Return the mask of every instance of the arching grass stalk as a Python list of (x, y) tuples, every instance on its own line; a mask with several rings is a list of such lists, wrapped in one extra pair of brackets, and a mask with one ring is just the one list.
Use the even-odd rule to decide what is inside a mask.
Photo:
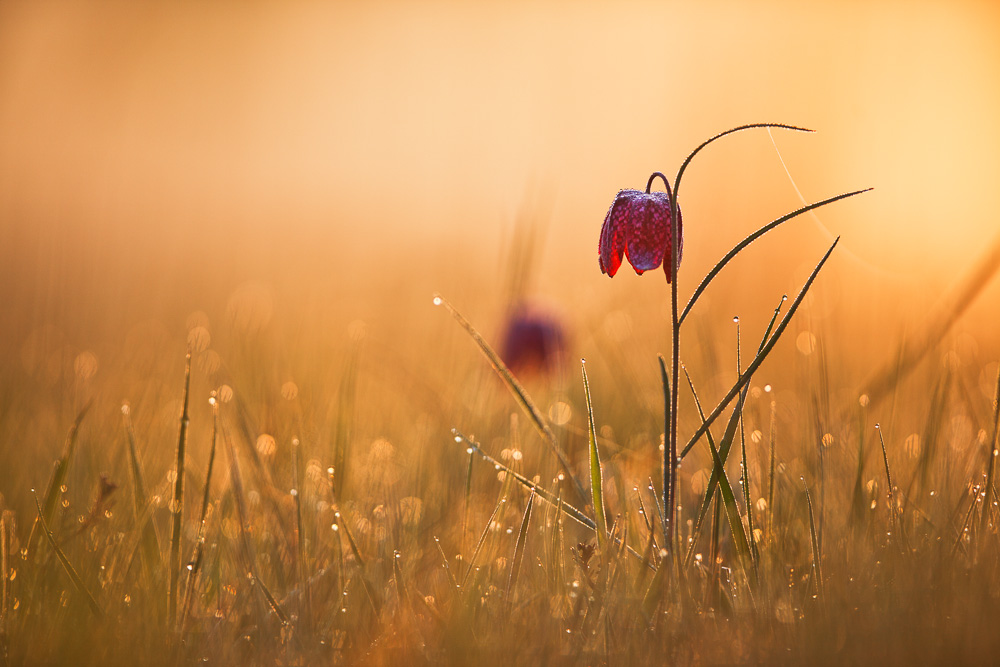
[[(671, 258), (668, 281), (671, 286), (671, 399), (669, 433), (669, 445), (665, 441), (664, 454), (664, 468), (665, 482), (669, 482), (669, 488), (664, 488), (664, 506), (666, 510), (667, 533), (665, 540), (667, 545), (672, 545), (675, 513), (674, 489), (676, 482), (676, 471), (679, 459), (677, 451), (677, 423), (679, 376), (679, 348), (680, 322), (678, 310), (677, 274), (680, 253), (680, 225), (675, 224), (670, 227), (671, 238), (670, 247)], [(744, 130), (758, 128), (776, 128), (812, 132), (808, 129), (785, 124), (769, 123), (758, 123), (735, 127), (711, 137), (693, 150), (683, 162), (674, 181), (672, 191), (669, 191), (671, 220), (678, 220), (678, 207), (677, 200), (682, 177), (693, 158), (703, 149), (715, 141), (727, 135)], [(710, 422), (705, 422), (703, 428), (707, 428)]]

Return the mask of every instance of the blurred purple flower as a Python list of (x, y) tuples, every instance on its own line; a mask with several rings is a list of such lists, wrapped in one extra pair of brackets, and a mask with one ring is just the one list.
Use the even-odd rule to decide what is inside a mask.
[(566, 336), (560, 320), (554, 313), (541, 307), (521, 304), (515, 307), (505, 323), (500, 356), (515, 375), (523, 375), (533, 373), (551, 373), (558, 369), (565, 356), (566, 348)]
[[(638, 275), (662, 264), (669, 283), (671, 279), (671, 217), (669, 192), (649, 192), (652, 176), (645, 192), (629, 189), (619, 191), (604, 220), (599, 241), (599, 264), (602, 271), (612, 278), (620, 266), (624, 254)], [(683, 247), (682, 216), (678, 206), (678, 265), (680, 260)]]

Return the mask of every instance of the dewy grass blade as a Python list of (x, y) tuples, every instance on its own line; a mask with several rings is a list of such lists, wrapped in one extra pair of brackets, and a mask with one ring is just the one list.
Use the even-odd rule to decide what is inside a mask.
[(603, 500), (603, 482), (601, 465), (597, 442), (590, 388), (584, 360), (581, 364), (584, 392), (588, 418), (589, 450), (591, 485), (594, 511), (596, 520), (598, 544), (602, 557), (606, 556), (607, 540), (607, 526)]
[(83, 419), (93, 403), (88, 402), (80, 411), (68, 432), (63, 455), (56, 461), (51, 479), (47, 489), (42, 514), (35, 519), (28, 541), (27, 554), (32, 553), (37, 539), (37, 529), (41, 528), (41, 523), (50, 523), (55, 513), (62, 490), (77, 443), (79, 429)]
[(189, 420), (188, 409), (190, 386), (192, 353), (188, 351), (185, 361), (185, 377), (183, 397), (175, 462), (175, 475), (173, 494), (170, 510), (172, 516), (171, 527), (171, 541), (169, 566), (169, 621), (172, 628), (175, 624), (179, 593), (179, 582), (181, 567), (181, 539), (182, 535), (184, 475), (185, 458)]
[(494, 370), (511, 392), (521, 407), (529, 417), (539, 434), (556, 456), (565, 475), (572, 481), (581, 500), (587, 501), (587, 495), (582, 485), (573, 473), (569, 462), (561, 448), (554, 433), (526, 391), (485, 339), (479, 333), (471, 323), (449, 302), (439, 295), (435, 295), (433, 301), (435, 305), (442, 305), (466, 331), (484, 354)]
[(821, 557), (814, 516), (814, 511), (812, 501), (805, 480), (802, 480), (809, 514), (811, 543), (812, 549), (812, 563), (814, 574), (816, 578), (816, 591), (822, 601), (823, 596), (823, 578), (821, 564)]
[(730, 528), (745, 576), (752, 584), (756, 586), (756, 575), (752, 553), (735, 498), (735, 495), (724, 470), (723, 464), (716, 449), (712, 446), (711, 450), (714, 464), (722, 473), (719, 477), (719, 488), (725, 508)]
[[(534, 491), (540, 499), (550, 505), (558, 508), (563, 513), (589, 529), (596, 532), (597, 524), (582, 511), (568, 504), (542, 487), (498, 461), (482, 450), (480, 445), (455, 429), (453, 429), (456, 441), (465, 443), (489, 463), (493, 465), (496, 470), (503, 471), (506, 475), (515, 480), (523, 486)], [(641, 559), (641, 555), (636, 552), (630, 547), (625, 547), (631, 556)]]
[(198, 531), (194, 551), (188, 569), (185, 595), (182, 607), (180, 626), (182, 632), (184, 631), (189, 614), (193, 598), (195, 586), (202, 563), (207, 518), (210, 498), (211, 482), (217, 448), (219, 429), (219, 405), (214, 392), (209, 400), (213, 413), (213, 425), (209, 457), (203, 494)]
[(803, 207), (785, 215), (763, 226), (745, 238), (724, 256), (709, 272), (697, 287), (684, 308), (679, 318), (681, 324), (693, 307), (695, 303), (711, 282), (736, 255), (767, 232), (796, 217), (811, 210), (872, 190), (874, 188), (867, 188), (838, 195)]
[(511, 596), (519, 574), (523, 558), (530, 517), (535, 496), (535, 492), (532, 490), (528, 499), (516, 542), (507, 584), (505, 595), (505, 604), (508, 616), (510, 612), (511, 602)]
[[(746, 398), (745, 388), (740, 394), (737, 404), (732, 413), (722, 440), (718, 448), (719, 456), (724, 465), (727, 460), (730, 449), (735, 438), (735, 431), (741, 420), (742, 408)], [(713, 469), (694, 528), (694, 538), (689, 547), (685, 562), (689, 562), (694, 552), (704, 519), (708, 511), (718, 483), (718, 477), (717, 470)], [(759, 345), (758, 353), (763, 349), (769, 337), (780, 312), (781, 306), (787, 298), (784, 294), (775, 310)], [(682, 365), (691, 392), (701, 419), (705, 422), (705, 416), (697, 393), (690, 376)], [(716, 446), (711, 434), (711, 430), (707, 429), (706, 434), (712, 448)]]
[(722, 413), (735, 396), (748, 384), (753, 374), (764, 361), (780, 338), (803, 299), (820, 271), (836, 247), (840, 237), (837, 238), (814, 269), (791, 305), (788, 312), (781, 321), (771, 337), (755, 358), (733, 386), (691, 438), (680, 454), (681, 457), (685, 456), (711, 425)]
[(478, 443), (458, 431), (453, 429), (454, 436), (459, 442), (463, 442), (483, 459), (494, 466), (495, 470), (501, 470), (527, 488), (535, 491), (542, 500), (549, 504), (560, 507), (563, 513), (589, 529), (596, 531), (597, 527), (596, 523), (582, 511), (558, 499), (555, 495), (497, 460), (485, 452)]
[(503, 505), (507, 500), (502, 498), (498, 502), (488, 520), (481, 535), (474, 551), (469, 561), (465, 575), (461, 584), (462, 589), (466, 587), (468, 581), (474, 570), (476, 560), (488, 536), (492, 523)]
[(40, 529), (44, 534), (57, 557), (78, 591), (85, 597), (92, 612), (99, 618), (104, 617), (104, 612), (75, 569), (70, 562), (68, 558), (56, 542), (43, 515), (42, 507), (35, 494), (34, 498), (37, 511), (37, 517)]
[[(713, 463), (712, 470), (693, 530), (693, 539), (690, 544), (685, 559), (685, 563), (689, 563), (696, 549), (698, 538), (701, 533), (703, 522), (709, 509), (719, 483), (720, 472)], [(741, 393), (741, 397), (731, 416), (719, 447), (717, 447), (710, 429), (705, 432), (710, 448), (716, 453), (723, 464), (721, 474), (725, 474), (724, 466), (734, 440), (737, 426), (739, 422), (739, 408), (745, 395)], [(700, 418), (704, 423), (705, 416), (699, 399), (690, 376), (687, 372), (686, 368), (682, 366), (695, 402)]]
[(896, 531), (896, 518), (897, 513), (894, 498), (892, 481), (887, 453), (880, 424), (876, 424), (875, 428), (878, 433), (883, 456), (884, 465), (887, 482), (887, 498), (890, 517), (890, 531)]
[[(744, 504), (747, 515), (747, 533), (755, 565), (758, 554), (754, 529), (753, 508), (751, 496), (751, 482), (749, 468), (746, 455), (745, 424), (743, 417), (743, 412), (746, 396), (746, 389), (744, 389), (741, 398), (737, 403), (737, 411), (739, 415), (739, 424), (741, 451), (741, 482), (744, 499)], [(737, 330), (737, 373), (740, 373), (741, 363), (740, 334), (740, 327), (738, 317), (736, 322)], [(774, 316), (768, 328), (768, 333), (774, 322)]]
[(131, 406), (126, 402), (122, 407), (123, 424), (128, 445), (130, 468), (133, 485), (133, 499), (136, 521), (141, 521), (141, 542), (143, 564), (147, 574), (151, 574), (161, 563), (159, 540), (149, 507), (149, 497), (139, 456), (133, 424), (131, 418)]

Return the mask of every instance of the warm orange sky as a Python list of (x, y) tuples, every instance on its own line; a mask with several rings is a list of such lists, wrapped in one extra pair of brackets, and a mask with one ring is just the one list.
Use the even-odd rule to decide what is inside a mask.
[[(495, 269), (498, 246), (529, 192), (537, 194), (553, 211), (545, 267), (584, 277), (581, 289), (601, 285), (594, 246), (603, 214), (618, 187), (641, 187), (653, 169), (674, 173), (684, 155), (702, 139), (731, 125), (764, 120), (796, 123), (820, 130), (816, 135), (774, 134), (802, 196), (811, 201), (868, 185), (876, 191), (820, 212), (825, 227), (844, 236), (842, 268), (889, 281), (943, 286), (1000, 231), (1000, 12), (993, 3), (482, 3), (252, 3), (52, 4), (4, 2), (0, 7), (0, 247), (8, 281), (55, 281), (73, 257), (88, 256), (86, 274), (133, 275), (119, 263), (167, 273), (210, 261), (233, 268), (234, 281), (279, 276), (284, 265), (301, 281), (338, 274), (349, 280), (393, 268), (447, 289), (469, 271)], [(800, 204), (765, 132), (733, 138), (707, 152), (688, 172), (684, 193), (687, 267), (698, 274), (743, 234)], [(774, 241), (774, 255), (799, 268), (821, 254), (828, 233), (807, 219)]]

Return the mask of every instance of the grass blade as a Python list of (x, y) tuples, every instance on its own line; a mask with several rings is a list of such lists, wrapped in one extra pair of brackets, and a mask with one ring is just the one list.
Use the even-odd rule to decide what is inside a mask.
[[(713, 462), (713, 467), (693, 530), (693, 537), (685, 557), (685, 563), (689, 563), (695, 552), (704, 521), (716, 492), (720, 477), (720, 470)], [(711, 449), (718, 454), (719, 459), (722, 463), (721, 475), (726, 475), (724, 467), (729, 455), (739, 421), (739, 408), (745, 396), (745, 392), (743, 392), (730, 418), (718, 449), (710, 429), (705, 432)], [(682, 366), (694, 399), (700, 417), (703, 422), (705, 417), (699, 398), (696, 392), (691, 378), (686, 369)]]
[(508, 616), (510, 612), (511, 600), (511, 596), (519, 574), (524, 553), (526, 540), (531, 512), (535, 496), (535, 492), (532, 490), (528, 499), (515, 545), (514, 553), (509, 574), (505, 596), (505, 603)]
[(723, 501), (731, 531), (745, 576), (755, 585), (756, 579), (753, 557), (739, 510), (735, 500), (735, 495), (726, 474), (718, 452), (713, 445), (711, 449), (714, 465), (721, 473), (719, 477), (719, 488)]
[(889, 507), (890, 521), (890, 531), (896, 532), (896, 506), (894, 501), (893, 486), (891, 478), (889, 462), (880, 424), (876, 424), (875, 428), (878, 433), (882, 451), (886, 477), (887, 481), (887, 498)]
[[(556, 496), (542, 487), (501, 463), (482, 450), (481, 445), (454, 429), (456, 441), (465, 443), (489, 463), (493, 465), (496, 470), (502, 471), (523, 486), (535, 492), (539, 498), (548, 504), (559, 509), (563, 513), (589, 529), (597, 532), (597, 523), (589, 517), (585, 513), (562, 500), (560, 496)], [(641, 556), (630, 547), (626, 547), (629, 554), (641, 560)]]
[(475, 563), (489, 533), (490, 528), (500, 509), (507, 500), (502, 498), (498, 502), (493, 511), (486, 524), (474, 551), (469, 561), (465, 575), (460, 587), (465, 587), (473, 571)]
[(763, 235), (782, 224), (808, 211), (872, 190), (874, 188), (867, 188), (842, 194), (805, 206), (783, 216), (763, 226), (745, 238), (724, 256), (708, 273), (695, 290), (679, 317), (679, 322), (682, 323), (693, 307), (695, 303), (711, 282), (721, 271), (737, 254)]
[(92, 403), (88, 402), (78, 414), (67, 434), (63, 455), (55, 463), (53, 473), (46, 492), (43, 510), (35, 520), (30, 533), (27, 548), (27, 553), (31, 554), (37, 540), (37, 530), (41, 528), (41, 525), (51, 523), (57, 507), (62, 488), (66, 480), (70, 463), (77, 444), (79, 428)]
[[(730, 417), (723, 439), (718, 448), (719, 456), (724, 465), (727, 460), (734, 439), (737, 426), (741, 424), (742, 411), (746, 397), (746, 389), (744, 388)], [(713, 499), (718, 481), (718, 473), (714, 467), (698, 515), (693, 533), (694, 537), (689, 547), (685, 560), (687, 564), (693, 556), (703, 523)], [(780, 312), (781, 306), (787, 298), (784, 294), (775, 309), (758, 348), (758, 353), (762, 350), (769, 337)], [(699, 398), (687, 369), (682, 366), (700, 417), (704, 423), (705, 417)], [(707, 429), (706, 435), (712, 448), (716, 446), (711, 434), (711, 430)], [(749, 508), (749, 499), (746, 504)]]
[(453, 428), (453, 433), (458, 441), (463, 442), (487, 462), (493, 465), (496, 470), (502, 470), (528, 489), (535, 491), (542, 500), (551, 505), (558, 506), (568, 516), (591, 530), (597, 531), (597, 524), (583, 512), (563, 501), (560, 502), (556, 496), (542, 487), (497, 460), (485, 452), (478, 443)]
[(168, 601), (169, 620), (171, 627), (175, 625), (179, 591), (179, 580), (181, 568), (181, 546), (183, 511), (184, 468), (189, 418), (188, 410), (192, 355), (188, 351), (185, 362), (185, 379), (177, 448), (176, 448), (174, 489), (170, 509), (172, 515), (171, 542), (169, 568), (169, 590)]
[(998, 422), (1000, 422), (1000, 368), (998, 371), (997, 384), (993, 404), (994, 411), (992, 418), (992, 434), (988, 442), (987, 457), (986, 487), (982, 506), (983, 510), (981, 520), (980, 533), (984, 535), (988, 525), (988, 519), (993, 498), (991, 494), (993, 483), (998, 444)]
[(136, 442), (135, 432), (131, 418), (131, 406), (126, 402), (122, 407), (123, 424), (129, 451), (130, 468), (133, 485), (133, 499), (136, 521), (141, 521), (140, 532), (140, 541), (143, 559), (143, 564), (147, 574), (152, 574), (155, 569), (161, 565), (160, 543), (155, 524), (152, 520), (152, 513), (148, 511), (149, 503), (149, 498)]
[(603, 500), (603, 484), (601, 464), (597, 443), (589, 381), (586, 371), (585, 361), (581, 361), (581, 365), (585, 398), (588, 417), (589, 449), (591, 485), (594, 511), (596, 519), (596, 530), (599, 548), (602, 556), (606, 556), (607, 526)]
[(685, 456), (712, 424), (721, 414), (732, 400), (749, 382), (753, 374), (766, 358), (787, 327), (792, 317), (823, 266), (829, 258), (839, 241), (838, 236), (811, 274), (794, 300), (786, 314), (770, 338), (730, 390), (700, 427), (696, 431), (680, 454), (681, 457)]
[(334, 437), (334, 474), (333, 483), (335, 488), (336, 496), (342, 500), (346, 498), (347, 472), (347, 464), (350, 458), (350, 448), (352, 437), (352, 428), (354, 419), (358, 372), (361, 344), (360, 340), (355, 340), (349, 353), (345, 371), (341, 379), (337, 401), (337, 418)]
[(210, 496), (211, 482), (217, 448), (219, 425), (219, 404), (213, 392), (210, 402), (213, 410), (213, 425), (209, 457), (201, 508), (198, 534), (193, 554), (188, 569), (187, 581), (184, 601), (182, 607), (180, 627), (183, 633), (193, 600), (195, 588), (203, 560), (203, 554), (205, 539), (205, 534)]
[(812, 564), (814, 573), (816, 580), (816, 588), (817, 594), (822, 601), (823, 597), (823, 578), (821, 564), (821, 556), (817, 534), (812, 501), (804, 479), (803, 484), (809, 515), (811, 543), (812, 547)]
[(572, 481), (580, 498), (586, 502), (587, 496), (582, 485), (573, 473), (569, 461), (559, 445), (556, 436), (526, 391), (489, 344), (466, 318), (448, 301), (439, 295), (434, 295), (434, 305), (442, 305), (466, 331), (478, 346), (496, 372), (528, 416), (543, 440), (555, 454), (565, 475)]
[(43, 510), (37, 496), (34, 495), (37, 512), (37, 520), (41, 530), (44, 534), (62, 565), (72, 581), (76, 589), (85, 597), (92, 612), (99, 618), (104, 617), (104, 612), (75, 569), (63, 551), (56, 542), (43, 515)]

